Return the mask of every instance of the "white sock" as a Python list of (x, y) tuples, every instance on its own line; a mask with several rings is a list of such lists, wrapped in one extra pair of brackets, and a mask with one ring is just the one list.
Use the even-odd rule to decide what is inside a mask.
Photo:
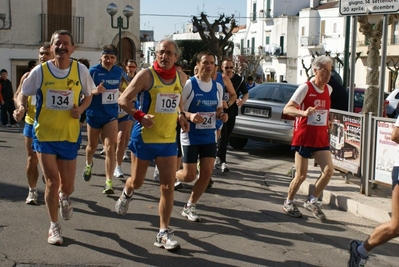
[(310, 195), (309, 200), (311, 203), (316, 203), (317, 202), (318, 198), (317, 198), (312, 195)]
[(59, 224), (59, 222), (51, 222), (50, 224), (51, 228), (57, 227)]
[(125, 189), (124, 188), (123, 193), (127, 198), (131, 198), (133, 195), (133, 191), (129, 196), (127, 193)]
[(362, 242), (357, 248), (357, 252), (359, 253), (361, 257), (365, 258), (369, 255), (369, 251), (367, 251), (364, 247), (364, 242)]
[(287, 203), (285, 204), (291, 204), (293, 201), (287, 198), (285, 202)]

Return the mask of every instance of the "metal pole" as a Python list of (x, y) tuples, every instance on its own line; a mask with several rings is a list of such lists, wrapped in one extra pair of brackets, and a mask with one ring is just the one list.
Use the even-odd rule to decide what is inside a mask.
[(348, 102), (349, 100), (348, 107), (348, 108), (350, 112), (354, 112), (354, 87), (355, 67), (356, 46), (356, 41), (357, 31), (356, 26), (357, 28), (357, 16), (352, 16), (352, 23), (351, 27), (352, 35), (351, 43), (350, 72), (349, 91)]
[(120, 65), (121, 63), (121, 39), (123, 38), (121, 38), (123, 23), (123, 19), (120, 15), (118, 18), (117, 24), (118, 24), (119, 33), (118, 50), (118, 61)]
[(350, 16), (346, 16), (345, 21), (346, 25), (345, 26), (345, 35), (344, 54), (344, 60), (343, 79), (343, 86), (345, 89), (348, 88), (348, 84), (349, 66), (349, 53), (350, 33)]
[(384, 14), (383, 19), (383, 26), (382, 39), (381, 60), (380, 66), (379, 87), (379, 91), (377, 116), (382, 117), (383, 115), (384, 96), (385, 86), (385, 75), (386, 69), (385, 65), (386, 65), (387, 44), (387, 37), (388, 19), (389, 15), (388, 14)]

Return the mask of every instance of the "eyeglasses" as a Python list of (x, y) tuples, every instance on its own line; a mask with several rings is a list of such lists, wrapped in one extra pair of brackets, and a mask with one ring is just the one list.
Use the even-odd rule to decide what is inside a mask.
[(322, 68), (323, 69), (319, 69), (319, 71), (331, 73), (332, 71), (332, 69), (328, 69)]
[(235, 67), (231, 66), (225, 66), (224, 69), (233, 69)]
[(171, 56), (175, 54), (174, 52), (167, 50), (160, 50), (155, 53), (158, 53), (160, 55), (166, 54), (167, 56)]

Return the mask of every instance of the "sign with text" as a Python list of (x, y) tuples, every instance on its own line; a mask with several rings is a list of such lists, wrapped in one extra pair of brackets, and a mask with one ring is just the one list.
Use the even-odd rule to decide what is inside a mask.
[(351, 173), (356, 176), (360, 176), (360, 160), (361, 138), (362, 120), (358, 117), (331, 112), (331, 122), (332, 124), (330, 130), (330, 152), (331, 150), (333, 164), (335, 168), (341, 171)]
[(399, 11), (399, 0), (340, 0), (340, 15), (361, 15), (378, 14), (382, 14), (395, 13)]
[(381, 121), (377, 122), (376, 144), (376, 148), (374, 176), (375, 181), (378, 181), (387, 184), (392, 184), (391, 172), (394, 165), (394, 162), (397, 155), (397, 148), (398, 146), (395, 142), (391, 141), (391, 135), (394, 125), (395, 124)]

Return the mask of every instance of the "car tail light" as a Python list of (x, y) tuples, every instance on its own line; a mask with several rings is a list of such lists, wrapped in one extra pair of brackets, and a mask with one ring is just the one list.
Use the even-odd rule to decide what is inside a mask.
[(281, 118), (281, 120), (295, 120), (295, 117), (290, 116), (282, 113)]
[(383, 112), (382, 116), (385, 117), (387, 117), (387, 107), (389, 104), (389, 100), (384, 100)]

